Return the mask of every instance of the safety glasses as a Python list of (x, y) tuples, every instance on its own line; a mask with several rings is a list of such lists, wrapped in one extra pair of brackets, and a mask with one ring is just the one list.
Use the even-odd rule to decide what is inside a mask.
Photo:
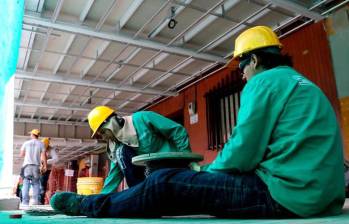
[(251, 57), (246, 57), (248, 58), (242, 59), (240, 60), (239, 67), (239, 68), (242, 72), (246, 66), (250, 63)]

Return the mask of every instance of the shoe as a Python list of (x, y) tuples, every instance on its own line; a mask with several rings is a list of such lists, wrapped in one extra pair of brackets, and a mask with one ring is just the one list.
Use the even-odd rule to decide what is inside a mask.
[(50, 203), (51, 207), (56, 211), (72, 216), (77, 216), (82, 215), (80, 212), (80, 206), (81, 202), (85, 196), (76, 194), (77, 193), (69, 192), (58, 192), (51, 198)]
[(19, 207), (21, 211), (22, 210), (28, 210), (30, 208), (29, 204), (27, 204), (21, 203)]

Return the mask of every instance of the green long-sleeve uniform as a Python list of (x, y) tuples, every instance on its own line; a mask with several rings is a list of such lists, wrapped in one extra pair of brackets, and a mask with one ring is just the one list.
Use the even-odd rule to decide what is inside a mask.
[(344, 199), (344, 188), (342, 142), (335, 114), (327, 98), (318, 87), (291, 68), (286, 66), (280, 66), (257, 74), (250, 79), (243, 90), (237, 124), (232, 135), (220, 153), (207, 170), (213, 172), (225, 172), (238, 171), (242, 172), (255, 171), (268, 187), (273, 199), (291, 211), (301, 216), (308, 216), (322, 214), (340, 214)]
[[(188, 135), (184, 127), (181, 125), (156, 113), (149, 111), (140, 111), (142, 112), (137, 112), (132, 115), (132, 121), (136, 131), (139, 143), (139, 147), (134, 148), (137, 155), (159, 152), (191, 152), (189, 140)], [(108, 193), (115, 192), (123, 178), (123, 175), (119, 167), (116, 163), (112, 161), (110, 169), (108, 176), (105, 181), (102, 193)]]

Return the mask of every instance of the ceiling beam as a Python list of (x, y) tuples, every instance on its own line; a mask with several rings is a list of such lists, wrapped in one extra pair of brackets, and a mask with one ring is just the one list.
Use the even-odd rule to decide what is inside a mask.
[(121, 16), (119, 23), (119, 27), (117, 28), (121, 29), (123, 28), (132, 16), (141, 5), (144, 1), (145, 0), (133, 0), (130, 6), (126, 11), (122, 17)]
[(300, 14), (307, 17), (312, 19), (316, 21), (322, 20), (324, 18), (322, 15), (315, 12), (313, 12), (306, 8), (296, 3), (291, 2), (293, 1), (279, 0), (271, 0), (270, 2), (274, 5), (287, 10), (295, 13), (296, 14)]
[(87, 1), (83, 10), (80, 14), (79, 18), (80, 22), (84, 22), (85, 18), (87, 17), (88, 13), (94, 2), (94, 0), (85, 0)]
[(74, 33), (89, 36), (106, 40), (114, 41), (124, 43), (129, 43), (129, 44), (143, 48), (148, 48), (170, 53), (182, 55), (191, 56), (197, 59), (201, 59), (201, 60), (217, 62), (225, 64), (227, 60), (221, 57), (216, 56), (211, 54), (203, 53), (198, 53), (192, 50), (176, 47), (171, 47), (164, 44), (152, 41), (139, 39), (133, 39), (129, 35), (118, 33), (111, 33), (96, 31), (90, 28), (85, 27), (66, 23), (58, 22), (55, 23), (49, 20), (45, 19), (41, 17), (28, 15), (26, 14), (23, 19), (23, 24), (28, 24), (42, 26), (59, 30), (66, 32)]
[[(213, 68), (213, 67), (217, 66), (217, 63), (211, 63), (193, 74), (192, 76), (185, 79), (180, 82), (174, 86), (169, 87), (167, 90), (168, 91), (173, 90), (171, 89), (176, 89), (179, 87), (192, 80)], [(152, 99), (153, 104), (149, 104), (149, 103), (143, 105), (142, 107), (138, 108), (138, 110), (146, 110), (152, 106), (156, 105), (165, 100), (169, 98), (167, 97), (165, 97), (160, 100), (158, 99), (161, 98), (157, 96)], [(196, 83), (200, 80), (207, 78), (210, 75), (206, 76), (205, 76), (193, 82), (188, 86), (186, 86), (179, 90), (179, 92), (188, 87), (195, 84)], [(212, 72), (209, 74), (214, 74), (214, 72)], [(155, 101), (155, 105), (154, 103)]]
[[(30, 35), (28, 44), (28, 48), (32, 48), (35, 38), (37, 27), (32, 27), (33, 32), (30, 32)], [(29, 49), (27, 49), (25, 54), (24, 63), (22, 69), (25, 70), (26, 70), (28, 65), (31, 52), (31, 50)], [(45, 0), (36, 0), (37, 10), (38, 13), (41, 13), (42, 11)], [(20, 89), (21, 89), (23, 84), (23, 80), (21, 80), (19, 84)], [(20, 92), (19, 91), (15, 98), (19, 98), (20, 96)]]
[[(200, 32), (209, 25), (219, 18), (219, 17), (216, 16), (211, 14), (204, 19), (199, 22), (197, 26), (195, 26), (187, 32), (185, 33), (181, 39), (177, 41), (177, 47), (178, 45), (179, 44), (184, 44), (184, 42), (188, 42), (189, 41)], [(194, 61), (193, 59), (189, 58), (185, 59), (185, 60), (163, 74), (146, 86), (149, 86), (153, 87), (160, 83), (169, 77), (175, 72), (181, 70), (181, 69), (189, 64)], [(224, 11), (228, 11), (229, 10), (236, 5), (239, 1), (237, 0), (232, 0), (224, 3), (221, 7), (222, 8), (218, 8), (213, 11), (214, 14), (220, 14), (224, 15)], [(132, 76), (132, 81), (135, 81), (140, 78), (148, 72), (149, 71), (144, 69), (135, 74), (133, 78)], [(179, 11), (178, 13), (182, 11), (185, 7), (186, 6), (179, 6), (176, 10), (176, 14), (178, 10)], [(186, 0), (183, 4), (190, 4), (191, 1)], [(154, 32), (151, 37), (153, 37), (157, 34), (154, 30)], [(166, 58), (161, 58), (164, 59)]]
[[(170, 46), (178, 40), (189, 30), (201, 21), (206, 17), (208, 16), (210, 12), (214, 10), (224, 2), (224, 0), (220, 0), (214, 5), (206, 12), (203, 14), (188, 26), (173, 38), (172, 37), (171, 41), (166, 44), (166, 47)], [(150, 62), (151, 62), (162, 53), (163, 53), (163, 50), (160, 50), (151, 57), (146, 61), (137, 69), (131, 73), (126, 76), (118, 85), (121, 86), (131, 79), (136, 73), (142, 69), (141, 67), (145, 66), (146, 65)], [(193, 56), (189, 56), (189, 58), (193, 58)]]
[(75, 126), (88, 126), (88, 123), (86, 122), (82, 122), (64, 121), (49, 120), (45, 119), (39, 119), (21, 118), (14, 118), (14, 122), (17, 123), (27, 123), (44, 124), (62, 125)]
[(324, 16), (329, 13), (338, 8), (348, 3), (349, 1), (349, 0), (346, 0), (336, 5), (329, 9), (324, 12), (321, 13), (322, 16)]
[[(151, 62), (150, 62), (145, 66), (150, 67), (155, 67), (167, 58), (169, 57), (169, 54), (165, 53), (161, 53)], [(149, 72), (149, 69), (143, 69), (141, 70), (140, 70), (131, 77), (131, 79), (130, 79), (132, 83), (135, 82), (141, 78), (148, 72)]]
[[(167, 0), (167, 1), (163, 3), (159, 9), (150, 17), (146, 23), (144, 23), (142, 27), (138, 29), (138, 31), (133, 35), (133, 39), (135, 39), (139, 34), (143, 32), (143, 31), (153, 19), (157, 17), (160, 12), (170, 3), (170, 0)], [(130, 47), (130, 46), (129, 42), (128, 44), (124, 45), (123, 49), (118, 53), (120, 54), (116, 54), (113, 59), (108, 62), (108, 65), (98, 73), (94, 80), (96, 80), (108, 69), (111, 64), (112, 63)], [(131, 54), (125, 59), (123, 60), (127, 62), (132, 60), (142, 49), (143, 48), (135, 48)], [(110, 73), (106, 79), (104, 81), (108, 82), (108, 81), (116, 75), (123, 67), (121, 64), (120, 66), (113, 69), (114, 71)], [(120, 94), (120, 91), (114, 91), (114, 93), (110, 95), (114, 97), (119, 94)], [(107, 104), (111, 100), (103, 100), (103, 105)], [(92, 96), (97, 93), (100, 89), (95, 89), (98, 90), (93, 92)]]
[(86, 65), (84, 69), (81, 70), (80, 78), (83, 78), (93, 66), (95, 64), (98, 58), (99, 57), (101, 56), (110, 44), (112, 42), (108, 41), (103, 41), (102, 44), (99, 45), (96, 49), (97, 54), (96, 59), (96, 60), (92, 60)]
[[(163, 92), (158, 90), (152, 89), (146, 89), (142, 90), (141, 88), (137, 88), (132, 86), (121, 86), (119, 87), (114, 84), (105, 82), (98, 81), (92, 82), (87, 80), (75, 79), (63, 77), (59, 75), (54, 76), (46, 74), (40, 74), (38, 73), (35, 75), (32, 74), (34, 73), (17, 70), (15, 74), (15, 78), (18, 79), (34, 80), (39, 81), (48, 82), (52, 82), (70, 85), (85, 86), (93, 88), (108, 89), (118, 91), (134, 92), (152, 95), (163, 95)], [(175, 92), (169, 92), (164, 95), (168, 96), (175, 96), (179, 95)]]
[[(112, 11), (115, 7), (117, 4), (117, 0), (114, 0), (110, 2), (111, 4), (106, 6), (106, 9), (100, 18), (96, 26), (95, 27), (95, 31), (100, 31), (102, 27)], [(73, 62), (70, 66), (66, 75), (67, 76), (71, 74), (71, 71), (75, 65), (79, 62), (82, 56), (86, 50), (90, 50), (92, 46), (89, 45), (92, 43), (93, 38), (89, 37), (88, 41), (86, 42), (84, 47), (80, 50), (79, 56), (75, 58)], [(112, 42), (103, 40), (103, 44), (95, 49), (97, 53), (96, 58), (100, 57), (109, 45)], [(82, 79), (94, 65), (96, 61), (94, 58), (93, 60), (89, 61), (89, 64), (85, 66), (84, 67), (80, 72), (80, 78)], [(74, 99), (72, 103), (70, 104), (72, 105), (76, 104), (77, 101), (81, 99), (81, 97), (90, 89), (88, 88), (81, 93), (80, 97)], [(69, 95), (65, 96), (62, 101), (64, 103), (69, 97)], [(66, 117), (65, 116), (65, 120), (69, 120), (73, 115), (73, 112), (70, 116)], [(93, 81), (97, 80), (97, 78), (96, 77)], [(74, 87), (73, 91), (77, 87)]]
[[(148, 34), (148, 38), (152, 39), (153, 38), (159, 34), (168, 24), (171, 18), (167, 17), (162, 21), (161, 21), (159, 25)], [(185, 6), (178, 6), (175, 10), (174, 14), (176, 18), (185, 8)], [(182, 3), (186, 5), (187, 5), (191, 3), (193, 1), (191, 0), (186, 0)]]
[(40, 108), (49, 108), (63, 110), (76, 111), (89, 112), (93, 109), (92, 108), (74, 107), (70, 106), (58, 105), (49, 104), (38, 101), (36, 102), (29, 102), (31, 101), (24, 102), (19, 100), (15, 100), (14, 104), (20, 106), (24, 106)]
[(248, 22), (255, 21), (271, 11), (272, 10), (268, 8), (272, 6), (272, 3), (268, 3), (251, 14), (238, 23), (234, 25), (222, 34), (221, 34), (211, 41), (204, 46), (199, 49), (198, 52), (201, 52), (211, 50), (226, 40), (230, 38), (240, 30), (246, 27), (245, 23)]
[[(219, 18), (219, 17), (212, 15), (210, 15), (207, 17), (194, 27), (186, 33), (183, 36), (178, 42), (179, 43), (183, 44), (183, 42), (186, 43), (188, 42), (209, 25), (211, 24)], [(218, 8), (212, 12), (214, 13), (219, 14), (224, 14), (224, 12), (225, 11), (227, 11), (234, 7), (239, 1), (240, 0), (229, 0), (231, 1), (227, 1), (222, 5), (222, 8), (219, 8)], [(221, 9), (223, 8), (224, 10), (224, 11)]]
[[(44, 56), (44, 52), (47, 47), (50, 40), (50, 36), (53, 30), (52, 28), (49, 28), (46, 35), (39, 54), (38, 59), (34, 68), (33, 74), (34, 72), (34, 75), (37, 71)], [(62, 9), (64, 2), (64, 0), (58, 0), (52, 16), (51, 19), (52, 22), (55, 22), (57, 19)], [(37, 108), (33, 113), (31, 117), (32, 118), (34, 118), (36, 114), (37, 110)], [(47, 89), (49, 88), (49, 84), (48, 83), (46, 87)], [(42, 98), (44, 97), (43, 95)]]

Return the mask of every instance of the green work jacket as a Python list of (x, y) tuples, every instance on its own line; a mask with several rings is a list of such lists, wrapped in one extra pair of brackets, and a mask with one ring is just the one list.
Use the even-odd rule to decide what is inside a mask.
[[(137, 155), (160, 152), (191, 152), (191, 150), (188, 135), (185, 128), (181, 125), (161, 115), (151, 111), (140, 111), (142, 112), (137, 112), (132, 115), (132, 121), (136, 131), (140, 147), (134, 148)], [(124, 177), (119, 167), (115, 162), (111, 161), (110, 171), (104, 183), (102, 193), (108, 193), (115, 192)]]
[(318, 87), (288, 66), (280, 66), (255, 75), (249, 80), (243, 90), (241, 97), (241, 103), (237, 123), (231, 136), (211, 165), (207, 166), (207, 170), (211, 172), (249, 172), (254, 171), (263, 181), (267, 185), (273, 199), (289, 210), (303, 217), (326, 214), (331, 215), (340, 214), (344, 199), (343, 150), (341, 137), (335, 113), (326, 97)]

